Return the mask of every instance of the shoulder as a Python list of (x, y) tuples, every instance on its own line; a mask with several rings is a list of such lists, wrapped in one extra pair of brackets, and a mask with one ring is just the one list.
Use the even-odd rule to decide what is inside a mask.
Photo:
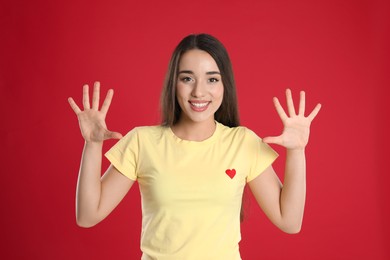
[(159, 125), (154, 125), (150, 126), (140, 126), (134, 127), (131, 131), (130, 129), (129, 133), (134, 132), (138, 133), (139, 134), (152, 134), (157, 132), (161, 132), (162, 129), (166, 127), (164, 127)]
[(218, 123), (221, 129), (221, 133), (222, 137), (232, 139), (238, 139), (253, 140), (257, 140), (261, 139), (257, 134), (250, 129), (244, 126), (230, 127), (226, 126), (222, 124)]
[(154, 125), (152, 126), (139, 126), (135, 127), (128, 132), (124, 137), (123, 139), (130, 141), (131, 140), (135, 140), (143, 142), (144, 141), (148, 141), (160, 139), (162, 138), (167, 129), (167, 127), (159, 125)]

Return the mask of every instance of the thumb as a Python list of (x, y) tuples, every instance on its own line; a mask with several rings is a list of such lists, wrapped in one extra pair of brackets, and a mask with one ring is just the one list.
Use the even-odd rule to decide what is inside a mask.
[(280, 136), (271, 136), (269, 137), (265, 137), (261, 140), (265, 143), (270, 144), (276, 144), (281, 145), (282, 141)]
[(121, 133), (117, 132), (107, 131), (105, 135), (105, 139), (121, 139), (123, 137)]

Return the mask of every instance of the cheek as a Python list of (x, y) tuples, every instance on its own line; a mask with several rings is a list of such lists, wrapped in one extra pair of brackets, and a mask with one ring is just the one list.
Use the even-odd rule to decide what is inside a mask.
[(176, 101), (180, 108), (180, 110), (184, 110), (186, 101), (184, 100), (187, 100), (188, 94), (186, 90), (186, 86), (182, 84), (177, 84), (176, 86), (176, 90), (175, 97)]
[(179, 98), (183, 96), (185, 91), (184, 86), (180, 85), (182, 84), (177, 84), (176, 87), (176, 99), (181, 99)]
[(222, 99), (224, 94), (224, 88), (222, 84), (220, 85), (214, 89), (214, 97), (217, 99)]

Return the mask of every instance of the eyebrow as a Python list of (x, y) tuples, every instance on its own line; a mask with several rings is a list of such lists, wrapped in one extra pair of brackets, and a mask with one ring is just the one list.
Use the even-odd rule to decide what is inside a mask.
[[(222, 74), (218, 71), (210, 71), (206, 72), (206, 75), (212, 75), (216, 74), (220, 75)], [(183, 71), (179, 71), (178, 74), (185, 73), (190, 74), (194, 74), (194, 72), (190, 70), (181, 70)]]

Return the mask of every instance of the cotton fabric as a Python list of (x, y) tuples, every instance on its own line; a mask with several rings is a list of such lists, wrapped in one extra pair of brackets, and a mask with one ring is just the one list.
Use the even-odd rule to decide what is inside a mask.
[(169, 127), (159, 126), (138, 127), (133, 129), (105, 154), (109, 160), (123, 175), (139, 183), (142, 203), (142, 222), (141, 249), (143, 253), (142, 259), (176, 260), (235, 260), (240, 259), (239, 243), (241, 239), (240, 228), (240, 212), (243, 192), (245, 184), (258, 176), (276, 159), (277, 153), (266, 144), (253, 132), (245, 127), (238, 127), (230, 128), (216, 122), (216, 130), (210, 138), (200, 142), (184, 140), (177, 137)]

